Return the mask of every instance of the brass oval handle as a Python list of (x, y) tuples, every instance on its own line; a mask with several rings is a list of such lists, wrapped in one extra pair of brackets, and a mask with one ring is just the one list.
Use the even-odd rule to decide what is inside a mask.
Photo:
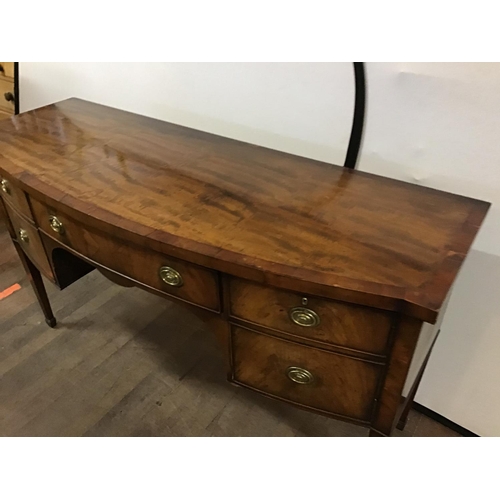
[(27, 231), (23, 229), (20, 229), (18, 233), (19, 235), (20, 240), (25, 243), (29, 243), (29, 236)]
[(159, 270), (159, 275), (163, 282), (170, 286), (177, 287), (181, 287), (184, 282), (182, 277), (180, 273), (174, 269), (170, 267), (166, 266), (162, 266)]
[(52, 229), (56, 232), (62, 235), (64, 231), (64, 227), (61, 221), (55, 216), (50, 216), (49, 219), (49, 223)]
[(0, 184), (1, 188), (2, 191), (6, 194), (10, 194), (10, 187), (8, 181), (5, 179), (3, 179)]
[(315, 379), (311, 372), (306, 369), (298, 367), (292, 367), (287, 368), (286, 373), (289, 379), (295, 383), (303, 385), (308, 385), (313, 383)]
[(15, 101), (15, 97), (13, 93), (11, 92), (6, 92), (5, 94), (4, 92), (4, 97), (7, 102), (13, 102)]
[(303, 327), (314, 327), (320, 324), (320, 318), (316, 312), (310, 309), (303, 307), (297, 307), (290, 309), (289, 314), (291, 320), (296, 324)]

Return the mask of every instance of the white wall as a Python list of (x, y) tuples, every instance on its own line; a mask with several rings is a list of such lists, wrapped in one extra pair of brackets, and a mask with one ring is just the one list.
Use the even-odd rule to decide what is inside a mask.
[[(366, 132), (359, 169), (494, 202), (493, 206), (456, 283), (439, 339), (416, 398), (420, 403), (478, 434), (500, 436), (500, 393), (495, 384), (500, 377), (500, 285), (500, 170), (497, 165), (500, 158), (500, 64), (467, 63), (369, 63), (367, 67), (368, 99)], [(20, 63), (20, 90), (22, 111), (74, 96), (254, 143), (338, 164), (343, 164), (352, 119), (353, 97), (353, 75), (349, 63), (72, 63)]]
[(343, 163), (349, 138), (354, 94), (352, 70), (349, 63), (337, 65), (327, 64), (217, 63), (20, 63), (21, 111), (27, 110), (73, 96), (230, 137), (295, 153)]

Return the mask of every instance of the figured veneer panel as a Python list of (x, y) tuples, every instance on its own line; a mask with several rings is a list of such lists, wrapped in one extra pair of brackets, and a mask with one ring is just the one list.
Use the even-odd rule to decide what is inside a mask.
[[(220, 308), (218, 277), (216, 272), (163, 254), (150, 249), (129, 243), (89, 227), (86, 227), (59, 209), (55, 209), (33, 198), (31, 202), (37, 223), (46, 234), (90, 260), (167, 294), (218, 312)], [(176, 287), (168, 285), (161, 279), (159, 271), (162, 266), (168, 266), (179, 272), (183, 280), (182, 286)], [(56, 232), (50, 222), (52, 216), (56, 216), (58, 221), (62, 224), (62, 232)], [(147, 245), (147, 239), (143, 240)]]
[[(45, 252), (40, 236), (36, 227), (26, 219), (14, 211), (14, 209), (7, 204), (5, 204), (7, 213), (13, 228), (14, 236), (22, 249), (39, 268), (40, 271), (49, 279), (54, 282), (55, 281), (53, 273)], [(20, 236), (21, 231), (25, 231), (25, 237), (23, 240)]]
[[(242, 319), (256, 324), (300, 337), (311, 339), (326, 343), (377, 354), (382, 354), (386, 352), (393, 315), (385, 311), (320, 298), (265, 286), (249, 281), (228, 277), (230, 300), (230, 313), (231, 317)], [(290, 318), (290, 309), (302, 306), (304, 298), (308, 301), (305, 307), (315, 312), (321, 320), (317, 326), (301, 326), (294, 323)]]
[(0, 194), (6, 203), (14, 207), (32, 222), (33, 222), (33, 217), (26, 194), (24, 192), (10, 176), (0, 173)]
[[(325, 412), (364, 421), (369, 421), (376, 397), (378, 379), (382, 371), (382, 365), (328, 352), (287, 341), (238, 327), (233, 327), (231, 336), (232, 348), (233, 378), (235, 382), (258, 390), (268, 395)], [(312, 383), (304, 385), (291, 381), (286, 372), (291, 366), (307, 369), (314, 378)]]

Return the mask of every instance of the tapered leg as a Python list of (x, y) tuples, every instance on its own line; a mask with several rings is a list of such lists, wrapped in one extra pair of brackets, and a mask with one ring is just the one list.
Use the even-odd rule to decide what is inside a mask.
[(404, 408), (402, 412), (398, 422), (396, 426), (398, 430), (404, 430), (408, 419), (409, 413), (411, 409), (413, 402), (415, 396), (426, 366), (427, 364), (428, 358), (427, 358), (413, 386), (406, 399)]
[(422, 325), (422, 321), (409, 317), (401, 316), (392, 347), (386, 374), (383, 384), (374, 418), (371, 425), (370, 436), (390, 436), (394, 426), (397, 424), (398, 410), (400, 409), (401, 397), (408, 372)]
[(52, 328), (56, 326), (56, 319), (53, 314), (42, 277), (38, 269), (26, 255), (16, 241), (13, 241), (15, 247), (18, 253), (29, 279), (40, 306), (44, 314), (46, 323)]
[(439, 329), (428, 352), (413, 385), (410, 390), (406, 399), (404, 408), (402, 412), (398, 422), (396, 426), (398, 430), (404, 430), (407, 422), (409, 413), (412, 407), (415, 396), (421, 381), (423, 377), (424, 372), (427, 365), (433, 349), (440, 332)]

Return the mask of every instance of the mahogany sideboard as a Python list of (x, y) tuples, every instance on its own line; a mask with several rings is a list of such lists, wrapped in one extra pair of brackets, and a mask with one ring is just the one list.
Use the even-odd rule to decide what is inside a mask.
[(0, 163), (1, 193), (12, 239), (27, 272), (49, 326), (56, 324), (43, 284), (41, 274), (63, 289), (95, 268), (121, 285), (139, 287), (183, 304), (201, 316), (213, 328), (227, 358), (228, 378), (230, 382), (315, 412), (368, 427), (372, 436), (389, 436), (395, 425), (403, 426), (434, 342), (453, 282), (488, 209), (489, 203), (299, 157), (76, 99), (70, 99), (0, 121)]

